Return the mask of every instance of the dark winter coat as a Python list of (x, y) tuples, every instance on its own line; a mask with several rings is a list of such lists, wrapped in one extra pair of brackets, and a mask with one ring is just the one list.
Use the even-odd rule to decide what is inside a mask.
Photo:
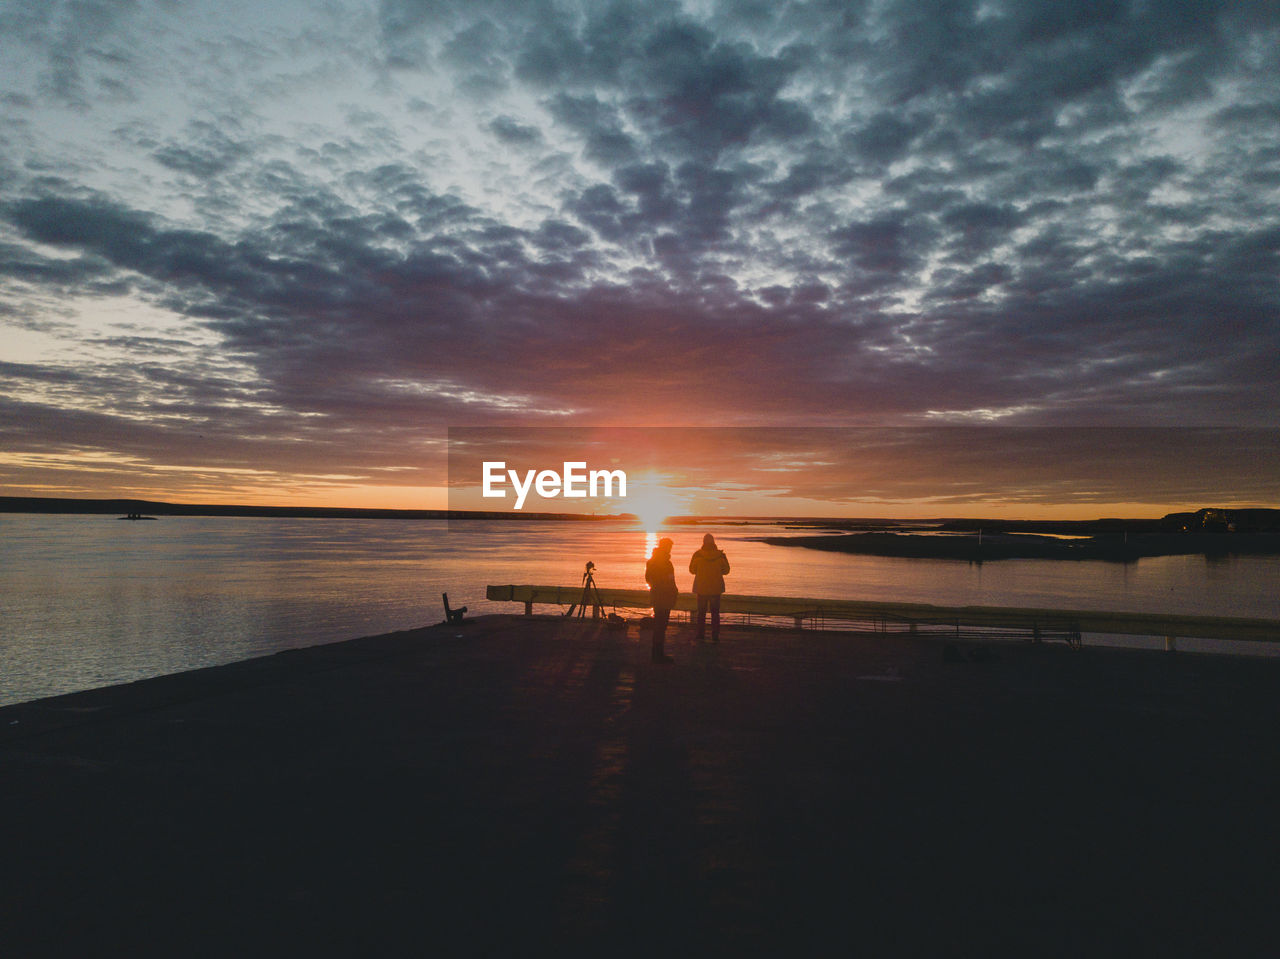
[(645, 579), (649, 585), (652, 604), (655, 610), (660, 609), (670, 610), (675, 605), (678, 595), (674, 569), (669, 554), (655, 552), (646, 564)]

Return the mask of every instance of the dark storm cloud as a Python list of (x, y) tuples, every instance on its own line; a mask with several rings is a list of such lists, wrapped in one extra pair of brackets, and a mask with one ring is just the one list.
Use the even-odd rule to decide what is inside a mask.
[[(394, 97), (332, 103), (333, 117), (307, 117), (321, 132), (296, 143), (261, 133), (263, 117), (222, 112), (162, 128), (142, 121), (117, 126), (134, 162), (151, 164), (136, 190), (95, 185), (66, 157), (23, 158), (15, 132), (0, 161), (20, 175), (3, 194), (0, 274), (21, 289), (5, 309), (21, 313), (47, 296), (127, 290), (208, 330), (256, 377), (253, 398), (265, 411), (233, 420), (250, 435), (271, 435), (271, 416), (306, 418), (389, 451), (392, 436), (462, 422), (563, 420), (816, 424), (1004, 421), (1044, 424), (1262, 424), (1274, 421), (1280, 306), (1280, 17), (1273, 5), (1184, 2), (930, 2), (733, 4), (441, 2), (382, 0), (365, 58)], [(8, 94), (7, 108), (26, 117), (38, 100), (98, 102), (106, 78), (141, 76), (111, 54), (137, 11), (70, 6), (61, 20), (29, 11), (17, 19), (42, 56), (43, 92)], [(81, 381), (139, 412), (153, 395), (197, 418), (236, 402), (223, 376), (198, 363), (190, 380)], [(50, 382), (31, 364), (6, 372), (11, 384)], [(159, 176), (182, 187), (164, 204), (146, 191)], [(408, 103), (420, 126), (395, 121), (395, 98)]]

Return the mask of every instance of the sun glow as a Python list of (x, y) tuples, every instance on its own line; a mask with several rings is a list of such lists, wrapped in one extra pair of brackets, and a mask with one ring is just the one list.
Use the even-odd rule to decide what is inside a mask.
[(656, 532), (660, 528), (667, 517), (682, 514), (686, 507), (677, 494), (667, 487), (663, 481), (664, 477), (652, 472), (634, 475), (630, 480), (632, 486), (625, 501), (625, 511), (635, 514), (646, 531), (650, 533)]

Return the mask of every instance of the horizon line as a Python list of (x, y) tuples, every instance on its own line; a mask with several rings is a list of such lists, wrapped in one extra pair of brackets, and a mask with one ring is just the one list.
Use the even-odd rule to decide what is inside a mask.
[[(194, 515), (299, 518), (478, 519), (528, 521), (566, 520), (575, 521), (639, 521), (640, 517), (630, 512), (612, 513), (537, 512), (398, 508), (390, 507), (287, 506), (236, 504), (185, 503), (127, 497), (55, 497), (26, 495), (12, 496), (0, 496), (0, 512), (92, 515), (143, 510), (171, 515)], [(996, 523), (1038, 522), (1075, 525), (1107, 521), (1140, 522), (1164, 517), (1099, 516), (1079, 520), (989, 517), (964, 514), (886, 517), (778, 514), (713, 515), (709, 514), (673, 514), (663, 519), (663, 525), (679, 525), (691, 523), (726, 523), (803, 521), (807, 522), (864, 523), (974, 521), (981, 520)], [(1275, 510), (1267, 506), (1210, 506), (1187, 510), (1170, 510), (1165, 516), (1209, 510)]]

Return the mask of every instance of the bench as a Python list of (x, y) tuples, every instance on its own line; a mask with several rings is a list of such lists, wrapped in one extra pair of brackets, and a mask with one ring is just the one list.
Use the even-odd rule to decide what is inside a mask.
[(467, 607), (463, 606), (456, 609), (451, 609), (447, 593), (442, 593), (443, 603), (446, 617), (444, 622), (447, 624), (459, 624), (463, 622), (464, 615), (467, 611)]

